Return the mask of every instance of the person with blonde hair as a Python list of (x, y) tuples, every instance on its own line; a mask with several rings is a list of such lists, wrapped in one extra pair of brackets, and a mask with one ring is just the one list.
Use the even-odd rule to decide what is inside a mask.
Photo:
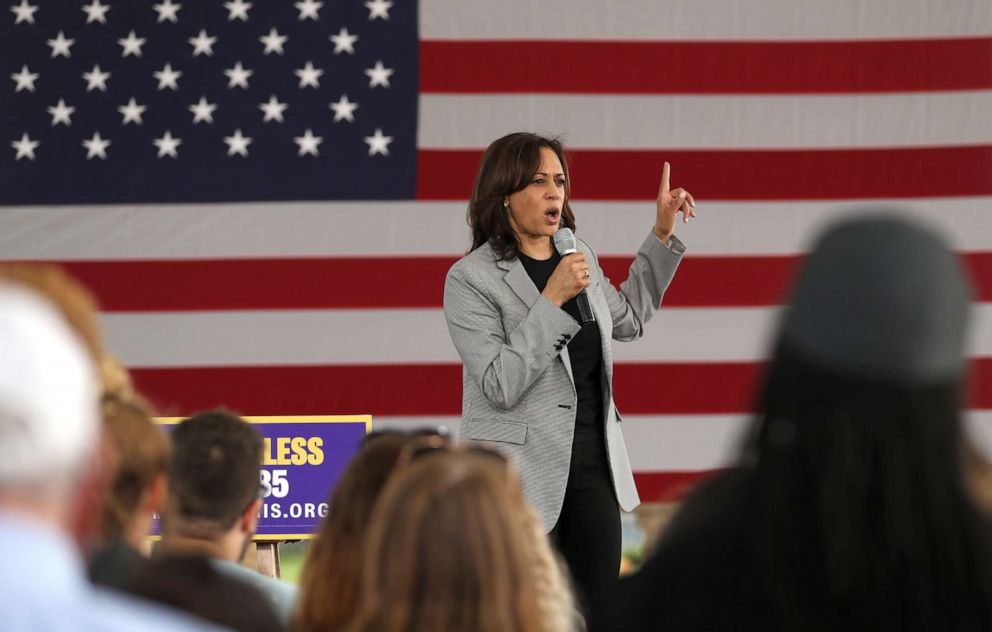
[(536, 513), (525, 503), (516, 473), (499, 453), (482, 449), (410, 444), (401, 455), (397, 469), (374, 508), (365, 545), (357, 613), (348, 632), (564, 632), (583, 627), (562, 568), (554, 556)]
[(343, 629), (354, 615), (362, 562), (363, 546), (368, 533), (368, 522), (375, 503), (386, 483), (404, 446), (411, 440), (412, 435), (400, 432), (389, 432), (366, 440), (361, 450), (349, 464), (332, 492), (328, 512), (310, 549), (301, 575), (299, 607), (294, 615), (294, 629), (298, 632), (315, 632)]
[(87, 287), (61, 267), (53, 264), (25, 263), (6, 263), (0, 266), (0, 281), (27, 288), (45, 297), (56, 310), (64, 321), (79, 339), (92, 360), (96, 363), (100, 363), (103, 356), (103, 335), (98, 318), (98, 305), (95, 297)]
[[(103, 500), (100, 544), (89, 562), (90, 578), (97, 583), (118, 588), (125, 587), (146, 558), (141, 554), (152, 525), (153, 515), (161, 510), (165, 500), (170, 451), (168, 439), (159, 427), (154, 424), (150, 407), (136, 394), (126, 395), (127, 390), (105, 391), (100, 403), (104, 435), (116, 462), (116, 467)], [(106, 377), (107, 363), (102, 363), (100, 372)], [(118, 375), (127, 376), (126, 371), (118, 364)]]

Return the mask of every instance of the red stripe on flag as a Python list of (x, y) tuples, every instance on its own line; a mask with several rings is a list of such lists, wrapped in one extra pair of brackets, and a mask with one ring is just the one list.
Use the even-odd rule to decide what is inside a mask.
[[(992, 38), (867, 41), (692, 42), (544, 41), (422, 41), (420, 45), (420, 88), (427, 93), (731, 94), (788, 94), (966, 90), (992, 88)], [(558, 60), (551, 71), (534, 71), (535, 60)]]
[[(663, 162), (671, 162), (673, 183), (692, 192), (704, 211), (706, 200), (831, 200), (992, 195), (992, 145), (968, 146), (872, 149), (788, 150), (642, 150), (621, 151), (576, 149), (569, 152), (573, 199), (606, 200), (655, 200)], [(418, 152), (417, 198), (424, 200), (461, 200), (470, 189), (482, 154), (480, 150), (422, 150)]]
[(706, 479), (721, 471), (719, 470), (702, 470), (700, 471), (635, 471), (634, 477), (638, 492), (643, 502), (676, 502), (681, 500), (697, 485)]
[[(787, 300), (793, 277), (804, 258), (799, 256), (687, 256), (683, 260), (671, 285), (663, 300), (663, 305), (669, 307), (758, 307), (779, 305)], [(960, 258), (973, 283), (975, 301), (992, 302), (992, 252), (960, 253)], [(632, 259), (619, 257), (601, 257), (600, 262), (605, 274), (617, 285), (625, 279)]]
[[(62, 262), (65, 267), (93, 290), (105, 312), (187, 311), (360, 308), (441, 308), (445, 273), (456, 258), (452, 257), (400, 257), (390, 258), (264, 259), (230, 260), (90, 261)], [(801, 257), (795, 256), (686, 256), (663, 302), (666, 307), (746, 307), (778, 305), (782, 300)], [(992, 302), (992, 251), (962, 255), (976, 285), (976, 300)], [(616, 286), (625, 280), (633, 257), (600, 257), (603, 270)]]
[[(162, 415), (181, 415), (222, 405), (247, 415), (350, 414), (444, 416), (461, 414), (461, 367), (457, 365), (379, 365), (375, 366), (289, 366), (132, 369), (138, 390), (153, 400)], [(618, 364), (615, 371), (615, 397), (623, 414), (729, 414), (749, 411), (765, 365), (758, 363), (669, 363), (665, 364)], [(992, 409), (992, 357), (973, 361), (971, 409)]]

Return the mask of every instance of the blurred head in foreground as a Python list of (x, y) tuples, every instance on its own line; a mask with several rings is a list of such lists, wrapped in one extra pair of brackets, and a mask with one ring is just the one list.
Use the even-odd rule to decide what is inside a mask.
[[(103, 500), (100, 539), (89, 560), (90, 579), (96, 583), (123, 589), (145, 561), (144, 553), (154, 514), (160, 512), (164, 504), (169, 460), (169, 444), (164, 432), (153, 423), (150, 410), (139, 396), (126, 390), (107, 388), (108, 381), (104, 380), (104, 393), (100, 402), (104, 441), (115, 463)], [(117, 364), (119, 375), (126, 376), (126, 371)], [(100, 368), (105, 376), (106, 361)]]
[(100, 403), (104, 429), (107, 440), (116, 455), (116, 472), (105, 500), (102, 536), (104, 542), (122, 541), (134, 549), (139, 549), (150, 530), (153, 513), (159, 512), (164, 502), (167, 469), (169, 464), (169, 442), (163, 431), (153, 423), (151, 409), (140, 398), (109, 394), (103, 396)]
[(355, 632), (413, 632), (442, 631), (461, 632), (552, 631), (573, 629), (575, 612), (569, 590), (535, 513), (525, 504), (516, 474), (499, 454), (466, 448), (441, 448), (419, 456), (413, 443), (405, 447), (396, 471), (374, 507), (365, 546), (357, 616), (348, 630)]
[(215, 558), (238, 562), (242, 558), (256, 528), (261, 504), (259, 476), (262, 459), (263, 443), (261, 435), (248, 422), (221, 409), (195, 415), (181, 422), (170, 434), (172, 451), (167, 499), (163, 516), (163, 551), (174, 553), (199, 553)]
[(40, 294), (22, 285), (5, 281), (0, 278), (0, 434), (4, 455), (0, 462), (0, 502), (8, 509), (20, 510), (44, 517), (72, 533), (75, 518), (74, 507), (77, 494), (90, 498), (98, 456), (99, 423), (97, 405), (98, 388), (94, 362), (81, 338), (75, 334), (52, 302)]
[(362, 554), (373, 506), (391, 473), (401, 450), (411, 439), (411, 435), (398, 432), (389, 432), (368, 440), (345, 470), (332, 493), (327, 516), (322, 523), (318, 536), (312, 543), (301, 577), (301, 601), (296, 620), (296, 629), (302, 632), (316, 632), (320, 630), (341, 629), (350, 621), (355, 611), (359, 577), (362, 567)]
[(820, 237), (798, 276), (759, 403), (759, 416), (745, 450), (744, 467), (754, 491), (758, 566), (777, 621), (804, 629), (839, 627), (855, 629), (884, 620), (891, 629), (968, 629), (991, 626), (992, 580), (986, 530), (966, 492), (962, 462), (961, 406), (966, 373), (964, 344), (970, 296), (969, 285), (957, 259), (937, 234), (904, 220), (880, 215), (839, 223)]
[[(59, 266), (48, 264), (20, 263), (0, 264), (0, 284), (25, 290), (43, 299), (54, 311), (82, 347), (91, 367), (97, 367), (103, 354), (102, 332), (98, 320), (96, 299), (88, 289)], [(77, 479), (78, 484), (65, 509), (71, 516), (67, 527), (83, 550), (89, 550), (100, 535), (102, 512), (93, 508), (101, 503), (115, 468), (114, 454), (103, 439), (102, 428), (97, 428), (97, 442), (84, 470)], [(99, 386), (102, 382), (102, 374), (97, 370), (95, 380)], [(95, 386), (94, 397), (103, 389)]]

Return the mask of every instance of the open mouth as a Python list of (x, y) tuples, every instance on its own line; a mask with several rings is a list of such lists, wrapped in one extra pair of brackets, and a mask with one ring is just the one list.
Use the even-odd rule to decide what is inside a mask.
[(551, 208), (545, 211), (545, 217), (549, 224), (556, 224), (559, 222), (561, 211), (557, 208)]

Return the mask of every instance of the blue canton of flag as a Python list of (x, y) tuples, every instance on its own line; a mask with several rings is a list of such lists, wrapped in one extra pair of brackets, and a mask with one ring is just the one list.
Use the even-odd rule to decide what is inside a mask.
[(0, 204), (126, 203), (272, 200), (409, 199), (415, 194), (418, 63), (416, 2), (370, 2), (169, 0), (87, 2), (20, 0), (3, 4), (0, 28)]

